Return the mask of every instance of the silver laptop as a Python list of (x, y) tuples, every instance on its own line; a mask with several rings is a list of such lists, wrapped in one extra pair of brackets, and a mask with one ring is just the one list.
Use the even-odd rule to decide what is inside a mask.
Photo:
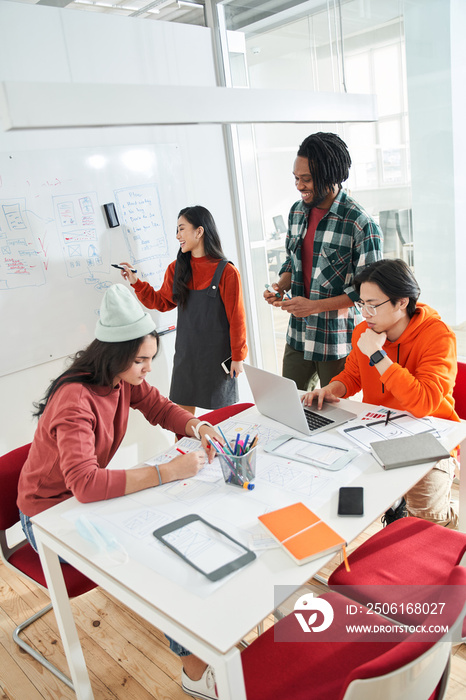
[(297, 387), (294, 381), (252, 366), (245, 363), (244, 368), (256, 405), (260, 413), (307, 435), (314, 435), (342, 424), (356, 417), (354, 413), (337, 407), (333, 404), (324, 404), (321, 410), (304, 407), (300, 399)]

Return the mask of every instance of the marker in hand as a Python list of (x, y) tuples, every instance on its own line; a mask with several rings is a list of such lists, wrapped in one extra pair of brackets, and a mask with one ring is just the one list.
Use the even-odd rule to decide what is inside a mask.
[(137, 273), (137, 269), (129, 268), (127, 268), (121, 265), (117, 264), (111, 264), (112, 267), (125, 271), (129, 271), (133, 273)]
[(273, 294), (278, 298), (280, 298), (280, 293), (270, 285), (266, 283), (265, 287), (267, 290), (268, 291)]

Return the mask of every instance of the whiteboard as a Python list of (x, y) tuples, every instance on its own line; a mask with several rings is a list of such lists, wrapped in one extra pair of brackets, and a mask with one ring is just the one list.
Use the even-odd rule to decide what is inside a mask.
[[(158, 289), (169, 262), (175, 258), (178, 246), (175, 238), (177, 213), (186, 203), (181, 157), (176, 143), (128, 147), (85, 148), (5, 153), (0, 154), (0, 318), (1, 322), (0, 371), (1, 376), (77, 352), (92, 340), (103, 294), (112, 283), (123, 282), (119, 271), (110, 265), (127, 259), (138, 271), (138, 276)], [(102, 205), (114, 201), (120, 224), (117, 228), (109, 229)], [(176, 311), (163, 314), (151, 311), (157, 326), (165, 326), (175, 322)]]

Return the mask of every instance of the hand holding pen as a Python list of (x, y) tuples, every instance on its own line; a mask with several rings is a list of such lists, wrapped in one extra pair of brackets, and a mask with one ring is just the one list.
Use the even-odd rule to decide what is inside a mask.
[(137, 273), (136, 275), (137, 270), (132, 267), (128, 262), (121, 262), (118, 267), (121, 271), (122, 277), (132, 285), (133, 285), (137, 282), (138, 278)]
[(223, 449), (224, 438), (216, 431), (214, 427), (207, 427), (203, 433), (201, 438), (201, 442), (204, 449), (208, 457), (209, 464), (211, 463), (215, 457), (218, 450), (216, 445), (220, 445)]

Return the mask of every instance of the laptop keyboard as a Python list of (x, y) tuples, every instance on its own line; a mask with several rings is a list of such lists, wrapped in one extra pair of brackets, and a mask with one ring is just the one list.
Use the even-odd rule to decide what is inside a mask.
[(322, 427), (330, 424), (334, 422), (333, 420), (326, 417), (320, 414), (304, 409), (306, 419), (308, 426), (311, 431), (316, 430)]

